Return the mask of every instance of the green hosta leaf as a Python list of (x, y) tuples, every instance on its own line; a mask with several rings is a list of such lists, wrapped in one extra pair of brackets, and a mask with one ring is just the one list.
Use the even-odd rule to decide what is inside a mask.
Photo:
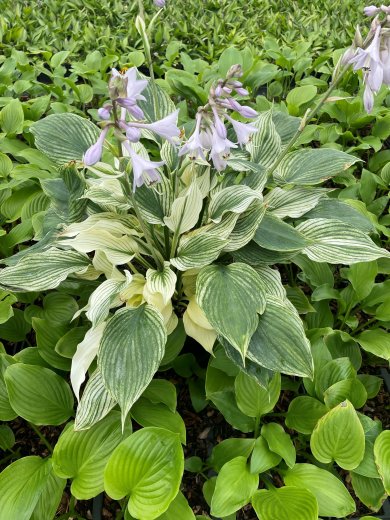
[(200, 190), (197, 184), (194, 181), (189, 188), (185, 195), (179, 197), (174, 200), (170, 216), (164, 218), (165, 225), (172, 231), (173, 231), (179, 235), (193, 228), (197, 223), (202, 206), (203, 198)]
[[(211, 503), (211, 514), (220, 517), (225, 517), (237, 511), (246, 504), (250, 502), (252, 496), (258, 487), (259, 480), (258, 475), (250, 473), (245, 457), (236, 457), (225, 464), (222, 468), (217, 478), (214, 492)], [(239, 486), (236, 485), (239, 481)]]
[[(148, 305), (143, 305), (137, 308), (127, 308), (119, 310), (105, 327), (99, 348), (98, 363), (105, 386), (120, 405), (122, 412), (122, 420), (123, 424), (131, 407), (147, 387), (158, 368), (163, 357), (166, 340), (166, 332), (162, 316), (156, 308)], [(131, 385), (127, 383), (131, 379)]]
[(336, 383), (345, 379), (354, 379), (356, 376), (356, 371), (348, 357), (344, 357), (342, 358), (334, 359), (325, 364), (318, 372), (316, 376), (315, 387), (316, 385), (316, 391), (319, 397), (322, 398), (323, 393), (331, 386)]
[(30, 129), (35, 138), (35, 144), (38, 149), (44, 153), (57, 164), (64, 164), (71, 161), (78, 160), (82, 160), (83, 155), (91, 145), (95, 143), (99, 135), (99, 129), (90, 121), (75, 114), (69, 113), (63, 113), (61, 114), (52, 114), (32, 124)]
[(300, 232), (307, 240), (312, 241), (312, 244), (307, 246), (303, 249), (303, 253), (316, 262), (322, 262), (352, 264), (365, 261), (371, 261), (381, 257), (386, 257), (390, 255), (387, 251), (376, 246), (372, 240), (364, 233), (345, 223), (338, 220), (328, 219), (310, 219), (297, 226), (296, 230)]
[(290, 113), (295, 112), (293, 115), (298, 115), (299, 110), (298, 112), (297, 108), (311, 101), (317, 95), (317, 90), (316, 86), (312, 85), (304, 85), (304, 86), (293, 88), (288, 94), (286, 98), (287, 103)]
[(247, 357), (253, 361), (271, 370), (293, 375), (298, 375), (311, 378), (313, 371), (313, 363), (309, 343), (305, 335), (302, 322), (296, 310), (290, 303), (274, 297), (268, 297), (265, 311), (259, 318), (258, 326), (250, 341)]
[(288, 153), (279, 165), (278, 169), (274, 176), (277, 181), (284, 184), (307, 185), (313, 185), (318, 184), (331, 177), (347, 169), (360, 160), (359, 158), (345, 153), (338, 150), (322, 148), (323, 149), (302, 149), (294, 152)]
[(321, 188), (299, 187), (294, 187), (290, 189), (283, 189), (276, 187), (265, 196), (264, 203), (271, 214), (282, 219), (286, 217), (297, 218), (303, 215), (315, 207), (321, 198), (326, 196), (327, 190)]
[(254, 135), (253, 133), (250, 142), (245, 146), (250, 155), (252, 161), (268, 168), (273, 164), (280, 153), (282, 148), (281, 139), (277, 131), (274, 123), (272, 119), (273, 111), (269, 110), (261, 113), (257, 119), (250, 124), (259, 129)]
[(239, 407), (241, 411), (250, 417), (259, 417), (271, 411), (274, 407), (279, 398), (281, 386), (281, 378), (279, 373), (276, 373), (267, 386), (267, 388), (263, 388), (251, 377), (240, 371), (235, 381), (235, 390), (238, 407)]
[(159, 271), (152, 269), (148, 269), (146, 276), (146, 288), (152, 293), (162, 293), (164, 302), (166, 305), (174, 294), (177, 277), (175, 273), (171, 269), (169, 266), (169, 262), (165, 262), (163, 269)]
[(121, 429), (119, 412), (111, 412), (108, 416), (86, 431), (74, 431), (73, 422), (69, 423), (57, 442), (53, 454), (53, 465), (55, 473), (61, 478), (72, 478), (71, 491), (73, 496), (80, 500), (88, 500), (103, 491), (104, 469), (111, 454), (118, 444), (131, 433), (131, 424), (127, 424), (123, 435)]
[(15, 419), (17, 417), (17, 413), (13, 409), (11, 406), (6, 386), (4, 379), (4, 374), (7, 367), (12, 364), (15, 364), (15, 361), (12, 357), (5, 354), (0, 354), (0, 421), (7, 421)]
[(163, 379), (153, 379), (144, 392), (143, 391), (142, 397), (148, 400), (153, 403), (162, 403), (166, 405), (172, 412), (176, 411), (177, 400), (177, 396), (176, 389), (173, 383), (167, 380)]
[(26, 256), (22, 258), (16, 265), (4, 268), (0, 273), (0, 286), (11, 289), (13, 292), (18, 291), (38, 291), (50, 289), (57, 287), (68, 275), (82, 271), (90, 264), (90, 260), (86, 255), (73, 251), (64, 251), (54, 248), (44, 252)]
[(7, 425), (0, 425), (0, 449), (4, 451), (11, 449), (14, 446), (15, 442), (15, 437), (13, 432), (11, 428)]
[(84, 430), (89, 428), (106, 416), (117, 403), (117, 401), (113, 398), (104, 385), (100, 372), (97, 368), (88, 381), (83, 392), (83, 394), (77, 409), (75, 420), (75, 430)]
[(17, 99), (13, 99), (3, 108), (0, 114), (0, 122), (2, 130), (7, 134), (18, 134), (22, 133), (23, 129), (24, 118), (24, 114), (21, 102)]
[(293, 468), (288, 470), (283, 477), (286, 486), (293, 486), (309, 490), (317, 499), (319, 510), (318, 514), (322, 516), (331, 517), (342, 518), (355, 512), (356, 508), (355, 502), (349, 493), (346, 488), (338, 478), (330, 472), (310, 464), (296, 464)]
[(181, 271), (185, 271), (194, 268), (200, 268), (208, 265), (217, 259), (223, 248), (228, 244), (228, 240), (217, 237), (213, 235), (201, 234), (196, 234), (196, 235), (182, 238), (175, 257), (170, 260), (172, 265)]
[(251, 457), (250, 464), (250, 469), (251, 473), (262, 473), (276, 466), (281, 462), (282, 458), (280, 455), (271, 451), (267, 442), (264, 437), (260, 436), (256, 440)]
[[(241, 354), (244, 360), (250, 339), (258, 324), (258, 313), (263, 313), (265, 306), (265, 302), (263, 285), (259, 276), (254, 269), (247, 265), (238, 263), (226, 266), (218, 265), (208, 266), (202, 269), (197, 278), (196, 290), (198, 303), (204, 312), (208, 320), (214, 329), (231, 343)], [(229, 302), (228, 307), (225, 302)]]
[(153, 520), (166, 511), (178, 492), (184, 468), (184, 458), (183, 453), (178, 435), (160, 428), (144, 428), (131, 435), (117, 447), (111, 456), (107, 464), (104, 475), (104, 487), (109, 496), (117, 500), (121, 499), (125, 496), (130, 494), (128, 509), (132, 516), (146, 520)]
[(298, 396), (291, 401), (286, 417), (286, 426), (301, 433), (307, 434), (311, 434), (319, 419), (327, 413), (327, 408), (323, 403), (312, 397), (308, 396)]
[(52, 322), (46, 319), (34, 318), (31, 321), (36, 334), (36, 339), (39, 355), (49, 364), (53, 367), (65, 371), (70, 370), (71, 360), (62, 356), (55, 351), (55, 347), (58, 342), (63, 336), (67, 332), (68, 328), (66, 325), (56, 323), (56, 326), (52, 328)]
[(363, 407), (367, 400), (367, 393), (363, 384), (357, 379), (345, 379), (347, 380), (340, 381), (329, 387), (324, 393), (324, 402), (328, 408), (332, 408), (346, 399), (350, 401), (356, 409)]
[(211, 200), (209, 207), (209, 214), (210, 218), (213, 222), (218, 223), (222, 220), (223, 215), (228, 212), (238, 213), (239, 214), (244, 212), (255, 199), (262, 201), (262, 195), (253, 190), (247, 186), (243, 185), (235, 185), (223, 189), (217, 192), (215, 196)]
[(363, 428), (353, 407), (349, 401), (345, 401), (331, 410), (319, 420), (311, 436), (310, 444), (313, 454), (319, 462), (328, 463), (335, 460), (338, 465), (344, 469), (350, 470), (356, 468), (360, 463), (364, 456), (365, 442)]
[(186, 499), (180, 491), (172, 502), (166, 512), (159, 516), (157, 520), (195, 520), (195, 516)]
[(380, 479), (368, 478), (358, 474), (351, 472), (352, 481), (352, 485), (355, 493), (362, 503), (372, 510), (376, 512), (380, 509), (387, 496), (387, 494)]
[(361, 333), (356, 339), (363, 349), (377, 356), (390, 361), (390, 337), (388, 333), (383, 329), (378, 328), (373, 330), (368, 330)]
[(22, 417), (26, 420), (38, 425), (59, 425), (66, 421), (73, 413), (73, 396), (69, 386), (64, 379), (49, 369), (40, 366), (17, 363), (8, 367), (4, 376), (12, 408)]
[(383, 381), (380, 377), (378, 377), (368, 374), (360, 374), (356, 377), (361, 381), (365, 388), (367, 393), (367, 398), (370, 399), (375, 398), (378, 393), (382, 385)]
[(371, 478), (380, 478), (375, 461), (374, 444), (379, 434), (381, 433), (382, 429), (381, 423), (377, 420), (374, 421), (366, 416), (359, 414), (359, 418), (362, 424), (365, 435), (365, 451), (363, 459), (357, 468), (355, 468), (353, 472), (360, 475)]
[[(14, 462), (5, 469), (0, 475), (0, 487), (2, 491), (0, 498), (0, 510), (3, 517), (8, 519), (29, 520), (51, 520), (57, 509), (66, 481), (55, 476), (52, 469), (52, 464), (50, 459), (42, 459), (36, 456), (29, 456), (20, 459)], [(36, 515), (37, 511), (40, 507), (40, 500), (45, 500), (46, 509), (41, 512), (41, 516)], [(47, 498), (49, 492), (54, 501)]]
[(269, 490), (260, 490), (255, 493), (252, 499), (252, 504), (259, 519), (264, 520), (274, 520), (278, 519), (289, 520), (318, 520), (318, 505), (315, 497), (309, 490), (295, 487), (289, 486), (277, 489)]
[(384, 486), (387, 493), (390, 494), (390, 431), (388, 430), (382, 432), (377, 438), (374, 445), (374, 451), (375, 461)]
[(148, 426), (164, 428), (175, 433), (179, 434), (181, 442), (184, 444), (186, 443), (186, 430), (184, 422), (178, 412), (172, 412), (168, 407), (161, 403), (153, 403), (146, 399), (141, 397), (131, 408), (131, 415), (137, 423), (144, 427), (150, 427)]
[(291, 440), (290, 436), (285, 432), (282, 426), (276, 423), (270, 423), (263, 425), (261, 430), (261, 434), (267, 442), (271, 451), (281, 456), (285, 461), (287, 465), (291, 468), (294, 466), (296, 458), (296, 453), (294, 445)]
[(270, 214), (265, 214), (253, 238), (253, 239), (259, 246), (273, 251), (290, 252), (300, 251), (309, 246), (312, 241), (309, 237), (307, 240), (305, 236), (290, 225), (282, 221), (281, 219)]
[(0, 152), (0, 177), (6, 177), (9, 175), (13, 168), (13, 164), (10, 158), (6, 155)]
[(255, 439), (239, 438), (229, 438), (214, 446), (210, 460), (210, 464), (218, 473), (226, 463), (237, 457), (243, 457), (247, 459), (251, 453), (255, 444)]

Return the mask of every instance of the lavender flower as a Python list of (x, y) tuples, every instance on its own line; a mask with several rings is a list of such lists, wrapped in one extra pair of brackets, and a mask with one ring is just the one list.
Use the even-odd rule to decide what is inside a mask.
[(156, 168), (160, 167), (165, 164), (163, 161), (157, 162), (150, 161), (149, 159), (145, 159), (135, 152), (129, 144), (125, 143), (126, 148), (128, 151), (131, 158), (133, 171), (133, 192), (135, 192), (136, 188), (141, 186), (145, 183), (149, 185), (150, 184), (161, 181), (161, 177), (159, 173)]
[(372, 5), (364, 8), (363, 11), (366, 16), (371, 17), (377, 15), (380, 11), (380, 9), (373, 5)]
[(109, 126), (106, 126), (102, 131), (96, 143), (91, 146), (85, 153), (83, 157), (83, 161), (86, 166), (91, 166), (98, 162), (101, 158), (103, 150), (103, 146), (106, 135), (109, 129)]
[(206, 160), (205, 156), (203, 152), (203, 145), (201, 137), (200, 127), (202, 120), (202, 115), (198, 112), (196, 116), (196, 124), (195, 129), (193, 133), (185, 145), (181, 149), (178, 155), (181, 156), (187, 154), (189, 155), (190, 159), (194, 160), (200, 157), (201, 159)]
[(153, 2), (156, 7), (159, 8), (164, 8), (166, 3), (166, 1), (164, 0), (154, 0)]
[(99, 109), (98, 110), (98, 114), (101, 119), (106, 120), (110, 119), (111, 115), (112, 105), (106, 105)]
[(235, 132), (237, 137), (237, 141), (241, 146), (246, 144), (249, 142), (251, 134), (258, 131), (258, 128), (252, 125), (244, 123), (238, 122), (240, 121), (235, 120), (229, 116), (225, 116), (231, 123)]
[(177, 140), (180, 134), (180, 130), (177, 126), (177, 122), (179, 110), (178, 109), (164, 118), (155, 122), (151, 123), (147, 123), (129, 122), (127, 126), (132, 126), (136, 128), (141, 128), (150, 130), (174, 144)]

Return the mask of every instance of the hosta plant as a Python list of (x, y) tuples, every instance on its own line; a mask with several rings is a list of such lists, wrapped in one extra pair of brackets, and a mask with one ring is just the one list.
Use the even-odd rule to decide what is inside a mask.
[[(99, 110), (99, 127), (75, 113), (52, 114), (30, 125), (37, 149), (46, 155), (57, 175), (39, 180), (50, 205), (37, 224), (35, 243), (4, 260), (6, 266), (0, 273), (0, 287), (8, 293), (50, 291), (44, 298), (53, 298), (64, 313), (54, 319), (46, 312), (35, 312), (31, 319), (38, 345), (14, 356), (1, 353), (0, 410), (2, 420), (11, 420), (18, 415), (34, 425), (61, 425), (74, 414), (74, 394), (78, 403), (74, 422), (67, 423), (50, 458), (26, 457), (15, 462), (0, 475), (3, 493), (0, 504), (7, 517), (52, 519), (67, 479), (72, 479), (71, 492), (76, 499), (88, 499), (105, 490), (111, 498), (125, 501), (127, 519), (194, 518), (179, 488), (183, 470), (184, 425), (176, 410), (176, 391), (168, 381), (153, 378), (157, 371), (171, 367), (189, 337), (211, 355), (206, 377), (206, 396), (235, 428), (255, 436), (229, 448), (209, 464), (220, 474), (207, 482), (205, 496), (210, 498), (212, 515), (228, 517), (250, 501), (261, 519), (296, 518), (299, 510), (307, 520), (316, 520), (319, 514), (340, 517), (353, 511), (352, 499), (335, 475), (310, 463), (296, 465), (296, 447), (280, 423), (261, 420), (273, 410), (280, 393), (281, 375), (302, 377), (307, 394), (295, 397), (287, 414), (286, 426), (298, 432), (302, 455), (309, 447), (318, 463), (335, 463), (350, 472), (362, 497), (369, 486), (376, 486), (376, 508), (389, 488), (385, 459), (389, 438), (376, 423), (355, 411), (364, 405), (370, 380), (358, 378), (351, 358), (332, 355), (332, 347), (323, 346), (323, 326), (304, 323), (281, 281), (292, 264), (320, 273), (326, 263), (353, 265), (390, 257), (390, 253), (376, 244), (369, 222), (356, 208), (333, 197), (329, 179), (343, 172), (353, 173), (359, 158), (333, 148), (293, 148), (304, 127), (337, 85), (338, 77), (315, 107), (302, 120), (271, 109), (260, 114), (240, 100), (250, 95), (240, 81), (241, 67), (233, 64), (225, 76), (212, 84), (205, 104), (197, 109), (194, 121), (183, 121), (182, 129), (177, 126), (178, 111), (166, 92), (132, 68), (112, 71), (106, 101)], [(283, 478), (285, 486), (276, 489), (265, 473), (273, 471)], [(322, 488), (331, 489), (338, 498), (332, 509)], [(145, 428), (132, 433), (132, 419)], [(259, 475), (268, 488), (259, 490)], [(387, 357), (386, 351), (377, 348), (376, 355)], [(69, 371), (73, 394), (67, 381)], [(243, 487), (233, 487), (239, 479)]]

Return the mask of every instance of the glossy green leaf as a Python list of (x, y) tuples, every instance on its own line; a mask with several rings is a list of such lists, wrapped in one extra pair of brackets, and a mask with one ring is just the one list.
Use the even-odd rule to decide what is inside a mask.
[[(225, 517), (237, 511), (246, 504), (250, 502), (252, 496), (258, 487), (259, 479), (257, 474), (250, 473), (245, 457), (236, 457), (225, 464), (221, 469), (218, 475), (214, 492), (211, 504), (211, 514), (220, 517)], [(239, 481), (239, 486), (236, 485)]]
[(324, 402), (328, 408), (332, 408), (347, 399), (351, 402), (356, 409), (362, 408), (367, 400), (367, 393), (363, 384), (357, 379), (345, 379), (347, 380), (340, 381), (329, 387), (324, 393)]
[(356, 509), (355, 502), (342, 482), (332, 473), (311, 464), (296, 464), (293, 468), (288, 470), (283, 477), (286, 486), (291, 486), (300, 487), (309, 490), (317, 499), (319, 510), (319, 515), (328, 517), (342, 518), (353, 513)]
[(309, 396), (298, 396), (290, 402), (286, 417), (286, 426), (301, 433), (307, 434), (311, 434), (319, 419), (327, 413), (327, 408), (321, 401)]
[(280, 455), (270, 450), (269, 446), (267, 442), (264, 437), (260, 436), (256, 439), (250, 461), (250, 469), (251, 473), (259, 474), (267, 471), (272, 468), (276, 466), (281, 462), (282, 458)]
[(310, 442), (311, 450), (318, 461), (325, 463), (329, 463), (335, 460), (338, 465), (344, 469), (350, 470), (356, 468), (364, 457), (365, 441), (363, 428), (359, 420), (353, 405), (348, 401), (344, 401), (331, 410), (319, 420), (312, 434)]
[(390, 431), (386, 430), (381, 433), (377, 438), (374, 445), (374, 451), (375, 461), (384, 486), (387, 493), (390, 494)]
[(7, 134), (18, 134), (22, 133), (23, 129), (24, 118), (24, 114), (21, 102), (17, 99), (13, 99), (3, 108), (0, 114), (0, 124), (3, 131)]
[(270, 450), (279, 455), (284, 459), (287, 465), (291, 468), (294, 466), (296, 458), (296, 451), (293, 443), (290, 437), (284, 430), (282, 426), (276, 423), (268, 423), (262, 426), (261, 433), (262, 437), (264, 437), (267, 442), (269, 446)]
[(276, 373), (269, 382), (266, 388), (264, 388), (256, 381), (241, 370), (235, 380), (235, 392), (238, 406), (242, 412), (251, 417), (259, 417), (271, 411), (275, 406), (279, 398), (281, 386), (281, 378), (279, 373)]
[(374, 329), (363, 331), (356, 339), (363, 349), (377, 356), (390, 361), (390, 338), (388, 333), (384, 329), (378, 328), (379, 329)]
[(351, 472), (352, 485), (355, 493), (361, 502), (375, 512), (379, 511), (383, 503), (387, 497), (387, 494), (380, 479), (370, 478)]
[(215, 470), (219, 472), (224, 464), (237, 457), (241, 457), (248, 458), (255, 444), (255, 439), (239, 438), (230, 438), (222, 441), (214, 446), (210, 459), (210, 464)]
[(184, 458), (183, 453), (178, 435), (160, 428), (144, 428), (134, 433), (119, 445), (112, 454), (107, 464), (104, 475), (104, 486), (106, 491), (113, 499), (118, 500), (130, 494), (128, 509), (132, 516), (146, 520), (153, 520), (166, 511), (178, 492), (184, 468)]
[(311, 241), (304, 236), (291, 225), (286, 223), (276, 216), (266, 213), (263, 218), (253, 238), (253, 239), (259, 246), (273, 251), (290, 252), (298, 252), (310, 245)]
[(260, 490), (255, 493), (252, 499), (252, 504), (259, 519), (264, 520), (274, 520), (278, 519), (289, 520), (318, 520), (318, 505), (315, 496), (309, 490), (290, 486), (276, 489), (268, 490)]

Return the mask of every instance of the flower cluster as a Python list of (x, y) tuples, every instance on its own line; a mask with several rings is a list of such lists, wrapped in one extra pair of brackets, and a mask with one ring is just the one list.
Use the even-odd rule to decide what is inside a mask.
[[(364, 13), (368, 16), (375, 16), (368, 36), (365, 42), (369, 43), (365, 48), (361, 47), (357, 48), (352, 57), (348, 59), (348, 63), (352, 64), (354, 72), (362, 68), (364, 76), (364, 83), (365, 87), (363, 99), (365, 108), (368, 113), (372, 112), (374, 101), (374, 94), (377, 94), (382, 84), (390, 85), (390, 29), (384, 26), (390, 22), (390, 7), (385, 6), (377, 7), (372, 5), (365, 8)], [(379, 17), (381, 13), (386, 15), (385, 21), (382, 23)]]
[[(242, 146), (248, 143), (251, 134), (258, 129), (252, 125), (240, 122), (228, 115), (229, 110), (237, 113), (245, 118), (253, 118), (257, 116), (257, 112), (250, 107), (240, 105), (232, 96), (233, 92), (240, 96), (245, 96), (249, 94), (243, 87), (241, 82), (233, 78), (242, 75), (240, 66), (234, 65), (229, 71), (225, 79), (218, 80), (217, 85), (211, 88), (207, 105), (198, 109), (195, 128), (193, 133), (180, 151), (179, 155), (187, 154), (190, 158), (194, 160), (199, 158), (205, 160), (208, 152), (215, 168), (220, 171), (226, 168), (231, 148), (236, 148), (238, 144)], [(228, 139), (225, 121), (230, 122), (237, 137), (237, 144)]]
[(165, 162), (154, 162), (138, 154), (131, 145), (140, 141), (142, 129), (147, 129), (174, 143), (178, 140), (180, 132), (177, 126), (178, 110), (160, 120), (152, 123), (141, 122), (145, 119), (143, 111), (138, 105), (139, 101), (146, 100), (141, 93), (147, 86), (148, 80), (137, 80), (137, 68), (132, 68), (122, 73), (113, 68), (109, 84), (110, 102), (98, 110), (98, 115), (104, 122), (104, 126), (98, 140), (85, 153), (83, 160), (87, 166), (91, 166), (101, 159), (104, 141), (109, 130), (113, 128), (127, 152), (132, 162), (133, 174), (133, 190), (145, 183), (152, 183), (160, 180), (160, 175), (157, 169)]

